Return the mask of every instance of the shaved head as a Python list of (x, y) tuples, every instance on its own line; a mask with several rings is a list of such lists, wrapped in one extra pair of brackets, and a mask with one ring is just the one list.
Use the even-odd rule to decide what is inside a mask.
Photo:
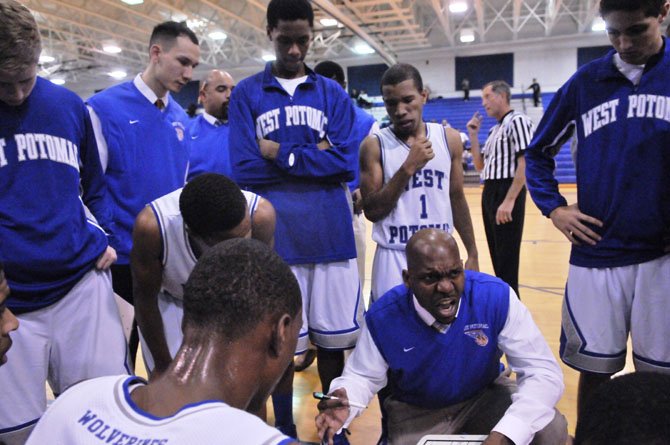
[(448, 249), (453, 256), (460, 258), (459, 250), (456, 241), (448, 232), (438, 229), (424, 229), (417, 232), (411, 237), (406, 246), (406, 253), (408, 268), (410, 271), (416, 265), (420, 258), (429, 255), (437, 249)]
[(202, 85), (199, 96), (199, 99), (207, 113), (223, 121), (228, 121), (228, 108), (230, 96), (234, 85), (234, 79), (230, 74), (222, 70), (214, 69), (209, 72)]

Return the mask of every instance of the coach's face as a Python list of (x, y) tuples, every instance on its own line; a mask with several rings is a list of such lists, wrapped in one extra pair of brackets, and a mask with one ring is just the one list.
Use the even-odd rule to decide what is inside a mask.
[(198, 45), (194, 44), (187, 36), (178, 36), (171, 46), (163, 44), (153, 44), (150, 50), (151, 59), (155, 64), (155, 74), (157, 82), (167, 91), (178, 93), (191, 79), (193, 75), (193, 71), (199, 63), (200, 50)]
[(465, 284), (465, 276), (463, 264), (455, 240), (445, 232), (443, 234), (437, 231), (429, 233), (425, 240), (419, 242), (408, 248), (407, 257), (408, 269), (403, 271), (403, 281), (412, 291), (420, 305), (425, 309), (440, 323), (449, 324), (453, 322), (457, 313), (461, 297)]
[(279, 19), (275, 28), (267, 28), (268, 37), (274, 46), (276, 60), (273, 64), (274, 72), (278, 77), (290, 79), (300, 77), (305, 74), (304, 60), (311, 44), (312, 34), (312, 30), (307, 20), (301, 19), (288, 21)]
[(660, 15), (647, 18), (642, 10), (632, 11), (619, 10), (610, 12), (603, 16), (610, 41), (623, 60), (628, 63), (638, 65), (645, 64), (650, 57), (658, 53), (662, 46), (661, 25), (668, 13), (669, 4), (665, 2)]
[(19, 69), (15, 71), (8, 71), (0, 70), (0, 101), (10, 106), (19, 106), (29, 97), (36, 83), (37, 69), (37, 64), (33, 64)]
[(0, 366), (7, 362), (6, 352), (10, 349), (12, 342), (9, 333), (17, 329), (19, 324), (17, 319), (6, 306), (6, 299), (9, 294), (9, 289), (3, 272), (0, 270)]
[(230, 97), (234, 86), (234, 79), (227, 73), (218, 71), (213, 73), (205, 86), (200, 93), (200, 100), (206, 112), (218, 119), (228, 120), (228, 110)]
[(426, 95), (425, 91), (419, 91), (416, 86), (413, 79), (407, 79), (397, 84), (382, 86), (382, 95), (385, 107), (393, 126), (395, 132), (399, 134), (406, 135), (414, 134), (422, 123), (422, 110), (426, 100)]

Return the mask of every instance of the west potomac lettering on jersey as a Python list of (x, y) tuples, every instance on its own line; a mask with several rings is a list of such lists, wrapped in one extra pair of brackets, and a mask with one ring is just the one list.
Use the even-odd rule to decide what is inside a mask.
[[(289, 105), (283, 107), (284, 123), (285, 127), (298, 126), (307, 126), (319, 133), (319, 140), (325, 136), (328, 119), (324, 114), (322, 110), (304, 105)], [(275, 108), (260, 115), (256, 120), (256, 133), (258, 138), (263, 138), (274, 131), (280, 129), (280, 108)]]
[[(637, 94), (628, 96), (628, 105), (626, 118), (630, 119), (637, 118), (653, 118), (670, 122), (670, 97), (650, 94)], [(617, 121), (617, 109), (619, 105), (619, 99), (614, 99), (592, 108), (585, 113), (581, 115), (584, 131), (584, 136), (587, 137), (594, 132), (605, 126)]]
[[(16, 145), (17, 161), (20, 162), (36, 160), (50, 160), (68, 165), (79, 171), (79, 150), (76, 144), (71, 141), (64, 138), (40, 133), (26, 133), (24, 134), (15, 134), (14, 138)], [(7, 146), (6, 141), (3, 137), (0, 141), (0, 168), (6, 166), (9, 161), (5, 149)]]
[(406, 244), (411, 236), (420, 230), (431, 228), (439, 229), (450, 232), (450, 223), (432, 223), (434, 224), (411, 225), (389, 226), (389, 244)]
[(411, 179), (405, 187), (405, 191), (409, 191), (410, 189), (421, 188), (429, 188), (438, 187), (436, 188), (443, 191), (443, 181), (446, 175), (443, 171), (424, 168), (413, 175)]
[(140, 438), (131, 434), (127, 434), (120, 430), (111, 426), (101, 419), (89, 409), (78, 421), (84, 428), (102, 442), (113, 445), (163, 445), (168, 443), (169, 439), (144, 438)]

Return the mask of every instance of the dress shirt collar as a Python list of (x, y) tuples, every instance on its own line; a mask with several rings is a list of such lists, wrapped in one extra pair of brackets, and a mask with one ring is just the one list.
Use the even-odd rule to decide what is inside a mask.
[[(426, 309), (421, 306), (416, 297), (412, 295), (413, 302), (415, 310), (420, 319), (427, 325), (436, 329), (441, 333), (446, 333), (450, 326), (450, 324), (445, 324), (441, 323), (434, 318)], [(460, 311), (460, 300), (459, 305), (457, 310), (456, 317), (457, 318)]]
[[(159, 99), (157, 96), (145, 82), (142, 78), (140, 73), (134, 78), (133, 82), (135, 86), (141, 93), (151, 104), (155, 104), (156, 100)], [(167, 108), (169, 99), (169, 94), (167, 94), (161, 98), (166, 108)]]
[(223, 121), (222, 121), (210, 114), (204, 111), (203, 111), (202, 115), (205, 120), (212, 125), (216, 127), (217, 127), (223, 124)]

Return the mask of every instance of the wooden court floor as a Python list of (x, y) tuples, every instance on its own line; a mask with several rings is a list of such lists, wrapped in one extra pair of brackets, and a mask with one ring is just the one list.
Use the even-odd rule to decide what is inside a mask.
[[(520, 263), (520, 291), (522, 300), (528, 307), (556, 357), (558, 357), (561, 305), (564, 286), (567, 275), (570, 244), (548, 219), (542, 216), (528, 195), (526, 203), (526, 211)], [(306, 370), (295, 375), (293, 405), (300, 440), (310, 442), (318, 442), (314, 422), (317, 413), (316, 400), (312, 398), (312, 392), (321, 390), (315, 363)], [(481, 186), (471, 186), (464, 189), (470, 210), (479, 254), (480, 272), (493, 273), (482, 221), (481, 202)], [(376, 398), (360, 418), (354, 420), (350, 428), (352, 435), (348, 437), (352, 445), (375, 445), (380, 433), (379, 408)], [(557, 407), (568, 418), (569, 430), (573, 435), (576, 422), (576, 401), (578, 373), (561, 363), (565, 381), (565, 392)], [(369, 296), (370, 274), (376, 244), (370, 239), (371, 225), (368, 221), (367, 230), (366, 270), (364, 285), (364, 297)], [(576, 202), (576, 190), (574, 186), (565, 186), (560, 189), (570, 204)], [(268, 401), (268, 422), (273, 423), (272, 403)], [(140, 376), (145, 366), (140, 362), (137, 367)], [(633, 370), (629, 359), (624, 372)], [(464, 251), (462, 243), (458, 240), (462, 255)]]

